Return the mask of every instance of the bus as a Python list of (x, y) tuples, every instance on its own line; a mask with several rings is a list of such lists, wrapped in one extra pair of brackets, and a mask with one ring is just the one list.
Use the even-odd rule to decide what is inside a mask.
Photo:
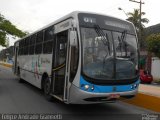
[(34, 32), (15, 42), (14, 47), (14, 59), (13, 70), (14, 74), (18, 76), (20, 82), (24, 80), (44, 91), (44, 95), (48, 101), (52, 98), (55, 98), (67, 104), (87, 104), (109, 102), (113, 102), (120, 99), (128, 99), (134, 97), (138, 90), (139, 82), (139, 67), (138, 62), (139, 56), (138, 41), (135, 28), (133, 24), (127, 21), (117, 18), (105, 15), (94, 13), (75, 11), (63, 17), (39, 30)]

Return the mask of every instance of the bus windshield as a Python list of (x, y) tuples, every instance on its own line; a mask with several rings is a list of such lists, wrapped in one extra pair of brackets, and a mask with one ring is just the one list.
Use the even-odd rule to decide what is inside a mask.
[(137, 45), (136, 36), (134, 35), (129, 34), (126, 32), (120, 32), (112, 31), (101, 29), (101, 34), (99, 34), (97, 30), (94, 28), (89, 28), (81, 27), (81, 31), (83, 54), (83, 60), (82, 70), (84, 74), (88, 77), (96, 79), (106, 80), (119, 79), (117, 80), (124, 79), (128, 79), (135, 78), (137, 75), (138, 58), (137, 49)]

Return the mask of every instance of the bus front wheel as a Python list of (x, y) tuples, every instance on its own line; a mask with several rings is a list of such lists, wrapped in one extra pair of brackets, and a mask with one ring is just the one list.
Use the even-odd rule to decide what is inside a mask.
[(48, 101), (52, 101), (52, 96), (50, 95), (51, 93), (51, 83), (48, 77), (46, 79), (45, 77), (44, 84), (44, 88), (43, 86), (44, 90), (44, 93), (45, 97)]
[(20, 68), (18, 68), (18, 73), (17, 74), (19, 81), (19, 83), (23, 83), (24, 81), (21, 77), (20, 72)]

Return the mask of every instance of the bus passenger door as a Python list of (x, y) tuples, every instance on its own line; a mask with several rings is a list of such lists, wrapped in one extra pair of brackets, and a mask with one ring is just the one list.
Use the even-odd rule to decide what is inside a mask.
[(67, 61), (66, 63), (67, 59), (67, 53), (68, 49), (67, 51), (68, 35), (68, 30), (65, 31), (61, 32), (56, 34), (55, 36), (56, 40), (53, 58), (53, 65), (52, 69), (53, 73), (52, 72), (53, 78), (53, 95), (58, 98), (62, 100), (64, 100), (65, 82), (67, 78), (66, 75)]

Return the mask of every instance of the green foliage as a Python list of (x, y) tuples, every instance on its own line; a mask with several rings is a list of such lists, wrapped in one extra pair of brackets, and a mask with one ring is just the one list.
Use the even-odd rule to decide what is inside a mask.
[(142, 12), (141, 15), (141, 26), (139, 25), (140, 21), (140, 10), (138, 9), (134, 9), (134, 11), (132, 12), (128, 12), (127, 14), (128, 16), (127, 20), (131, 22), (135, 25), (137, 31), (140, 31), (138, 30), (142, 29), (142, 31), (145, 26), (143, 23), (148, 23), (149, 21), (147, 18), (143, 18), (143, 17), (145, 14), (145, 12)]
[(0, 45), (5, 46), (6, 46), (7, 36), (7, 35), (11, 35), (16, 36), (21, 38), (22, 37), (26, 35), (26, 33), (25, 33), (20, 30), (15, 26), (8, 20), (4, 18), (5, 17), (0, 14)]
[[(144, 33), (145, 31), (144, 30), (145, 26), (144, 23), (148, 23), (150, 21), (146, 18), (143, 18), (143, 17), (145, 14), (145, 12), (141, 12), (141, 26), (140, 23), (140, 10), (138, 9), (134, 9), (134, 11), (133, 12), (129, 12), (127, 13), (128, 17), (127, 20), (133, 23), (135, 27), (138, 34), (139, 41), (140, 47), (141, 49), (145, 49), (146, 48), (146, 44), (144, 38), (145, 40), (145, 34)], [(139, 36), (139, 32), (141, 29), (141, 37)]]
[(160, 33), (160, 24), (155, 24), (157, 25), (150, 26), (145, 29), (145, 35), (148, 36), (152, 34), (155, 34)]
[(156, 56), (160, 58), (160, 33), (158, 34), (153, 34), (147, 37), (147, 49), (151, 52), (153, 52)]
[(0, 31), (0, 45), (5, 46), (7, 45), (5, 45), (6, 41), (6, 33), (2, 31)]

